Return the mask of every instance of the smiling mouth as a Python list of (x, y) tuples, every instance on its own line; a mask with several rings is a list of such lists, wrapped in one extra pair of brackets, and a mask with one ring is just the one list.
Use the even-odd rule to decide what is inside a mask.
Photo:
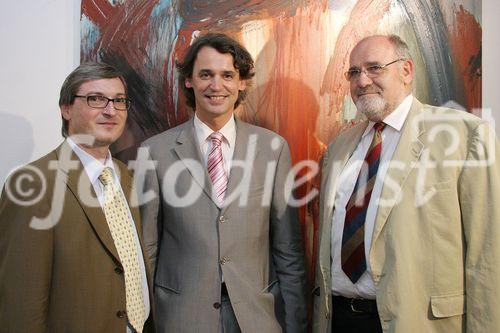
[(220, 101), (224, 100), (227, 96), (205, 96), (208, 98), (212, 101)]
[(361, 92), (363, 93), (358, 93), (358, 97), (359, 97), (370, 95), (379, 95), (379, 93), (377, 92)]

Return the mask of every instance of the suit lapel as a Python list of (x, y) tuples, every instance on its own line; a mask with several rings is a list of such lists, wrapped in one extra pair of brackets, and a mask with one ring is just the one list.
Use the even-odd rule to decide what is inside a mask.
[[(228, 199), (232, 202), (237, 202), (236, 198), (232, 198), (233, 196), (248, 195), (248, 191), (244, 191), (250, 187), (251, 174), (259, 172), (256, 169), (258, 165), (256, 162), (258, 147), (257, 142), (258, 138), (256, 134), (252, 135), (249, 130), (249, 125), (235, 117), (236, 127), (236, 135), (235, 146), (231, 166), (226, 193), (226, 199)], [(252, 163), (250, 166), (246, 165), (243, 167), (237, 164), (247, 161), (247, 154), (253, 152), (248, 161)], [(222, 209), (222, 214), (226, 210), (227, 206), (225, 205)], [(243, 193), (239, 193), (239, 189), (243, 189)]]
[[(114, 160), (115, 171), (118, 171), (118, 175), (120, 180), (120, 184), (131, 213), (138, 234), (142, 234), (142, 227), (140, 221), (140, 215), (138, 207), (132, 204), (131, 200), (133, 191), (136, 191), (133, 187), (133, 183), (128, 170), (123, 164)], [(142, 246), (142, 241), (140, 236), (139, 238)]]
[(334, 151), (329, 152), (330, 155), (326, 156), (325, 164), (323, 166), (324, 170), (322, 176), (321, 191), (323, 194), (320, 199), (320, 206), (323, 210), (321, 212), (321, 229), (320, 250), (321, 269), (325, 277), (329, 278), (330, 267), (331, 241), (332, 215), (336, 192), (340, 175), (350, 157), (357, 146), (369, 122), (365, 122), (352, 130), (348, 136), (338, 138), (343, 141), (337, 141), (333, 147)]
[[(179, 158), (185, 165), (187, 169), (196, 182), (202, 187), (206, 195), (216, 204), (216, 200), (212, 197), (212, 185), (203, 159), (199, 147), (199, 143), (197, 142), (193, 119), (190, 119), (186, 124), (180, 133), (177, 139), (178, 146), (174, 148), (175, 151)], [(188, 162), (194, 160), (200, 165), (204, 172), (199, 172), (192, 168), (192, 167)]]
[(119, 169), (120, 177), (120, 183), (131, 213), (136, 229), (144, 262), (146, 273), (146, 277), (148, 285), (150, 299), (153, 299), (152, 288), (153, 283), (152, 274), (152, 269), (149, 264), (151, 263), (147, 260), (148, 256), (145, 250), (142, 234), (142, 226), (139, 209), (137, 205), (133, 205), (131, 201), (133, 191), (135, 191), (133, 184), (133, 179), (129, 175), (128, 171), (122, 163), (118, 163), (114, 162), (115, 170)]
[[(96, 197), (95, 192), (85, 171), (82, 164), (78, 158), (74, 153), (68, 143), (65, 140), (58, 149), (56, 153), (59, 161), (59, 169), (67, 175), (67, 186), (80, 205), (86, 215), (90, 225), (99, 239), (101, 243), (112, 257), (115, 262), (120, 263), (119, 257), (102, 209)], [(85, 195), (85, 200), (82, 200), (82, 195)]]
[(397, 187), (388, 185), (387, 181), (384, 182), (380, 198), (381, 202), (378, 207), (372, 239), (372, 247), (380, 234), (390, 214), (398, 199), (403, 193), (402, 189), (408, 176), (413, 169), (414, 164), (418, 161), (422, 153), (424, 146), (420, 139), (425, 130), (422, 121), (418, 121), (418, 117), (421, 113), (422, 105), (415, 97), (402, 130), (400, 139), (393, 156), (392, 161), (400, 162), (404, 163), (404, 168), (390, 167), (387, 172), (385, 178), (398, 185)]
[(328, 208), (323, 213), (323, 219), (327, 221), (331, 220), (331, 216), (339, 177), (347, 162), (357, 146), (369, 122), (365, 122), (356, 128), (348, 137), (344, 138), (342, 142), (338, 142), (335, 146), (336, 150), (331, 153), (331, 156), (329, 156), (325, 165), (326, 174), (323, 174), (321, 188), (325, 190), (324, 207)]

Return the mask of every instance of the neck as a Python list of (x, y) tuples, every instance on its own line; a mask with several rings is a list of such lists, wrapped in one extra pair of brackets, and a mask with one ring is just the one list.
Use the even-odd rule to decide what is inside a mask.
[(93, 147), (87, 146), (80, 144), (78, 144), (79, 147), (93, 157), (103, 163), (105, 162), (107, 157), (108, 157), (109, 146), (103, 146)]
[(229, 113), (221, 115), (214, 117), (208, 117), (200, 116), (200, 114), (196, 113), (196, 114), (200, 121), (201, 121), (209, 127), (214, 131), (219, 131), (233, 116), (233, 112), (229, 112)]
[(403, 94), (397, 102), (392, 105), (388, 104), (387, 103), (386, 108), (380, 117), (378, 117), (375, 119), (369, 119), (375, 122), (383, 122), (383, 120), (397, 109), (403, 102), (408, 95), (410, 95), (411, 91), (407, 91), (404, 95)]

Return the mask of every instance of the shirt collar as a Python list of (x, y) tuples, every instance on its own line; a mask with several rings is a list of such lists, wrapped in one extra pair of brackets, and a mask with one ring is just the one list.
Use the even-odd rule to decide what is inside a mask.
[[(410, 93), (399, 105), (394, 111), (384, 118), (383, 122), (388, 125), (395, 130), (399, 132), (402, 128), (406, 119), (410, 109), (413, 102), (413, 97)], [(367, 135), (371, 130), (376, 123), (372, 121), (369, 121), (368, 125), (364, 132), (363, 137)]]
[[(218, 132), (224, 136), (224, 140), (231, 148), (231, 143), (235, 142), (236, 134), (236, 125), (235, 120), (233, 115), (228, 121)], [(194, 120), (194, 125), (197, 136), (200, 144), (204, 143), (214, 131), (207, 125), (200, 120), (195, 113)]]
[(108, 167), (111, 168), (114, 178), (116, 175), (110, 151), (108, 149), (108, 155), (104, 163), (103, 163), (85, 151), (80, 147), (69, 137), (66, 140), (81, 162), (92, 184), (95, 184), (102, 172), (104, 168)]

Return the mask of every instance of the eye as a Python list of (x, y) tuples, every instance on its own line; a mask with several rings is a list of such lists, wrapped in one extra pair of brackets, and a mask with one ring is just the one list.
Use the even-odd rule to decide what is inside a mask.
[(227, 73), (223, 75), (223, 78), (227, 80), (232, 80), (234, 78), (234, 74), (232, 73)]
[(352, 69), (350, 69), (346, 72), (346, 76), (349, 78), (357, 77), (361, 72), (361, 70), (356, 68)]
[(87, 97), (90, 102), (100, 102), (107, 101), (107, 98), (103, 96), (97, 95), (92, 95)]
[(117, 97), (119, 98), (115, 98), (114, 101), (117, 103), (121, 103), (125, 104), (127, 102), (127, 98), (121, 97)]
[(204, 72), (203, 72), (199, 74), (199, 77), (202, 79), (209, 79), (210, 77), (210, 75), (208, 73)]
[(373, 74), (378, 74), (382, 72), (384, 70), (385, 66), (377, 64), (378, 65), (373, 65), (366, 68), (366, 71)]

